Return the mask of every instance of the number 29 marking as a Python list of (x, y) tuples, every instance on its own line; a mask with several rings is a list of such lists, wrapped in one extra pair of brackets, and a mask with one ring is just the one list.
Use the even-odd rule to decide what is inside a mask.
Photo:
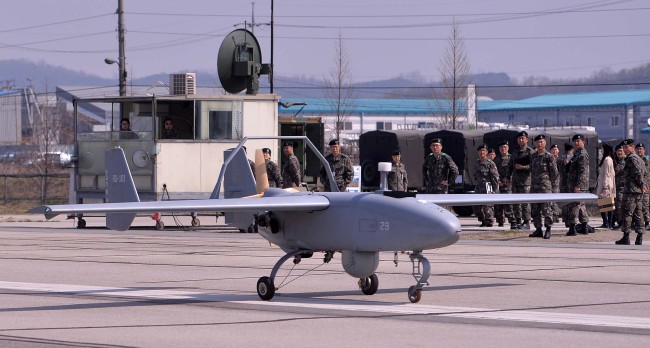
[(379, 230), (382, 231), (386, 231), (390, 230), (390, 223), (387, 221), (380, 221), (379, 224)]

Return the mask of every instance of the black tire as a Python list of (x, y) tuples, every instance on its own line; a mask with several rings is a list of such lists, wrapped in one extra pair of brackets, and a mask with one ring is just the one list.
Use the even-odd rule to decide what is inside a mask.
[(453, 206), (453, 209), (456, 214), (461, 217), (468, 217), (472, 216), (473, 212), (472, 206)]
[(421, 289), (416, 289), (416, 287), (415, 286), (411, 286), (408, 291), (408, 297), (410, 302), (415, 303), (419, 302), (421, 298)]
[(360, 287), (363, 294), (368, 295), (372, 295), (376, 293), (378, 289), (378, 279), (377, 275), (373, 273), (371, 276), (365, 278), (365, 283), (363, 279), (360, 282), (361, 286)]
[(262, 300), (266, 301), (271, 300), (274, 296), (275, 292), (274, 281), (269, 277), (265, 276), (258, 279), (257, 285), (257, 291), (258, 295)]
[(84, 229), (86, 226), (86, 222), (83, 218), (79, 218), (77, 222), (77, 228), (80, 229)]
[(200, 220), (197, 218), (193, 218), (191, 222), (191, 224), (193, 227), (197, 227), (200, 226)]

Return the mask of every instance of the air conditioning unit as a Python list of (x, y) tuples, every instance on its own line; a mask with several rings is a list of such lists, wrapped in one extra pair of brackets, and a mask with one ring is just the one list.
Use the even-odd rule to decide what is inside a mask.
[(171, 95), (192, 95), (196, 94), (196, 73), (183, 73), (179, 74), (170, 74), (170, 83), (169, 83)]

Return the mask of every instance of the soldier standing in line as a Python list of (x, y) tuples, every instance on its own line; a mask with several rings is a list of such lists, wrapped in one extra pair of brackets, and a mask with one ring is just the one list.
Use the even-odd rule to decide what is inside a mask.
[(271, 150), (268, 148), (263, 148), (262, 151), (266, 165), (267, 177), (268, 177), (269, 187), (273, 187), (280, 188), (282, 187), (282, 179), (280, 171), (279, 166), (271, 160)]
[[(477, 149), (479, 158), (474, 172), (474, 179), (476, 184), (475, 191), (477, 193), (492, 193), (498, 191), (499, 174), (495, 163), (487, 157), (488, 151), (486, 145), (480, 145)], [(482, 223), (479, 227), (492, 227), (494, 222), (493, 205), (484, 205), (482, 206), (473, 206), (474, 213)]]
[[(340, 144), (338, 139), (332, 139), (329, 143), (331, 153), (324, 157), (328, 162), (338, 188), (339, 192), (345, 192), (346, 188), (352, 181), (354, 174), (351, 159), (346, 155), (341, 153), (340, 148)], [(324, 187), (324, 192), (332, 192), (326, 170), (324, 166), (322, 166), (320, 172), (320, 180)]]
[(634, 151), (634, 139), (627, 139), (622, 142), (624, 150), (626, 154), (625, 165), (623, 171), (624, 192), (623, 197), (622, 210), (621, 212), (623, 216), (621, 228), (624, 237), (614, 243), (618, 245), (630, 245), (629, 234), (633, 225), (637, 234), (635, 245), (642, 245), (643, 227), (642, 208), (641, 203), (643, 193), (647, 192), (645, 185), (644, 178), (646, 170), (645, 165), (638, 155)]
[[(557, 164), (560, 177), (560, 193), (571, 193), (567, 185), (568, 171), (570, 161), (573, 156), (574, 150), (574, 146), (570, 143), (565, 143), (564, 146), (565, 153), (559, 158)], [(568, 205), (564, 204), (561, 209), (561, 220), (565, 223), (565, 227), (569, 227), (568, 212)]]
[(423, 165), (423, 173), (425, 193), (434, 194), (444, 194), (448, 192), (449, 186), (453, 184), (459, 173), (458, 168), (450, 156), (442, 152), (442, 143), (440, 138), (433, 138), (430, 143), (430, 148), (432, 152), (427, 156)]
[[(645, 186), (648, 189), (650, 189), (650, 158), (645, 153), (645, 148), (643, 143), (638, 143), (635, 147), (635, 152), (641, 159), (644, 163), (646, 168), (646, 174), (644, 178)], [(643, 215), (645, 226), (644, 224), (645, 229), (649, 229), (650, 225), (650, 213), (649, 209), (650, 201), (650, 194), (645, 191), (642, 197)]]
[(388, 173), (388, 189), (394, 191), (400, 191), (405, 192), (408, 188), (408, 182), (407, 173), (404, 165), (401, 161), (401, 153), (399, 149), (395, 149), (392, 154), (392, 167), (391, 172)]
[[(546, 138), (542, 133), (534, 138), (535, 146), (535, 151), (532, 155), (531, 162), (531, 193), (557, 193), (559, 184), (556, 160), (546, 149)], [(553, 223), (553, 202), (545, 202), (543, 203), (535, 203), (531, 204), (532, 216), (535, 227), (535, 231), (528, 237), (542, 237), (548, 240), (551, 236), (551, 230)], [(542, 233), (542, 225), (547, 229)]]
[(493, 148), (489, 148), (488, 151), (487, 158), (494, 162), (496, 158), (497, 155), (495, 149)]
[[(531, 155), (533, 151), (528, 145), (528, 133), (525, 131), (521, 131), (517, 136), (518, 147), (512, 154), (513, 157), (514, 169), (512, 176), (512, 193), (529, 193), (531, 180), (530, 163)], [(516, 229), (521, 229), (530, 230), (530, 209), (529, 204), (525, 203), (526, 204), (514, 204), (513, 207), (514, 216), (517, 224)]]
[[(567, 186), (571, 193), (589, 193), (589, 156), (587, 152), (584, 148), (584, 136), (581, 134), (577, 134), (572, 137), (575, 148), (575, 152), (569, 164)], [(572, 202), (568, 204), (568, 212), (569, 230), (566, 235), (569, 236), (574, 236), (578, 233), (583, 234), (592, 233), (596, 230), (588, 225), (589, 217), (584, 202)]]
[(292, 142), (288, 141), (283, 144), (283, 153), (285, 154), (286, 158), (282, 171), (282, 188), (300, 187), (301, 183), (301, 174), (299, 162), (293, 151), (294, 146)]
[[(561, 211), (557, 203), (558, 202), (552, 202), (553, 221), (554, 223), (558, 223), (560, 221)], [(549, 152), (553, 157), (555, 161), (557, 166), (559, 159), (559, 147), (557, 144), (553, 144), (550, 148)], [(558, 186), (558, 191), (553, 193), (559, 193), (559, 183)], [(559, 174), (558, 176), (558, 182), (559, 180)], [(558, 171), (559, 173), (559, 168)]]
[[(495, 162), (499, 176), (499, 193), (504, 194), (511, 193), (511, 184), (510, 180), (513, 172), (513, 163), (512, 158), (509, 152), (509, 145), (508, 141), (502, 141), (499, 146), (500, 157), (496, 158)], [(495, 205), (495, 213), (497, 222), (499, 227), (503, 227), (506, 217), (512, 228), (516, 225), (513, 217), (512, 206), (508, 204)]]
[(621, 227), (622, 221), (622, 207), (624, 186), (624, 176), (623, 171), (625, 164), (626, 155), (623, 149), (623, 144), (621, 143), (616, 146), (615, 153), (616, 161), (614, 165), (615, 177), (616, 194), (615, 201), (615, 209), (613, 221), (612, 229), (617, 229)]

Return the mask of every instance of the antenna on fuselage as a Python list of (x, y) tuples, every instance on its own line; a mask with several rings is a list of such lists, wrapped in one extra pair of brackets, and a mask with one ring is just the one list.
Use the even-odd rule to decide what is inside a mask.
[(378, 165), (378, 170), (380, 173), (380, 186), (379, 191), (388, 191), (388, 186), (387, 181), (388, 173), (391, 172), (392, 168), (392, 163), (388, 162), (379, 162)]

